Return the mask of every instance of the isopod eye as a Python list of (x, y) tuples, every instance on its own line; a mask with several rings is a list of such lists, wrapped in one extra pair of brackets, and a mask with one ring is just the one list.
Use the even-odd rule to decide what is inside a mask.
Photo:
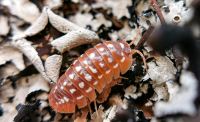
[(131, 49), (127, 42), (123, 41), (119, 41), (119, 44), (123, 52), (127, 55), (131, 54)]

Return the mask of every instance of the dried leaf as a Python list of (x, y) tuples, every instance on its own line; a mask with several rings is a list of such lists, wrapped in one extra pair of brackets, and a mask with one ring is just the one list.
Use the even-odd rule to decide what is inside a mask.
[(51, 56), (50, 56), (46, 59), (45, 66), (46, 73), (50, 79), (54, 82), (56, 82), (58, 79), (61, 66), (62, 62), (62, 56), (58, 55), (53, 55)]
[(33, 64), (36, 68), (42, 75), (46, 80), (50, 81), (50, 80), (46, 74), (45, 71), (43, 64), (39, 56), (38, 55), (38, 54), (35, 49), (31, 46), (30, 42), (29, 42), (25, 39), (22, 39), (18, 40), (14, 41), (13, 40), (12, 45), (17, 48), (27, 56), (27, 57)]
[(3, 29), (0, 29), (0, 35), (2, 35), (6, 36), (8, 33), (10, 29), (9, 25), (8, 24), (8, 18), (5, 16), (0, 16), (0, 27)]
[(83, 30), (78, 30), (76, 31), (72, 31), (63, 36), (52, 41), (51, 44), (53, 46), (62, 53), (64, 53), (64, 52), (80, 45), (92, 43), (98, 42), (99, 41), (98, 38), (95, 33), (93, 33)]
[(155, 84), (159, 84), (167, 81), (175, 79), (175, 75), (177, 71), (177, 70), (174, 66), (173, 62), (167, 57), (166, 56), (164, 57), (158, 56), (160, 57), (156, 57), (156, 62), (151, 62), (147, 63), (148, 67), (147, 71), (149, 76), (152, 80), (156, 82)]
[(23, 58), (23, 54), (17, 49), (11, 46), (5, 45), (1, 45), (0, 50), (0, 65), (2, 65), (9, 61), (11, 61), (19, 70), (23, 70), (25, 67)]
[[(155, 115), (159, 117), (169, 115), (182, 113), (181, 114), (193, 115), (197, 112), (196, 108), (194, 104), (194, 102), (197, 96), (197, 84), (198, 82), (193, 73), (186, 71), (184, 71), (181, 76), (180, 78), (180, 82), (182, 86), (180, 88), (177, 92), (169, 92), (174, 94), (171, 95), (173, 95), (171, 99), (167, 102), (163, 102), (161, 101), (156, 103), (155, 106), (155, 110), (154, 108)], [(169, 89), (173, 90), (173, 86), (170, 88)]]

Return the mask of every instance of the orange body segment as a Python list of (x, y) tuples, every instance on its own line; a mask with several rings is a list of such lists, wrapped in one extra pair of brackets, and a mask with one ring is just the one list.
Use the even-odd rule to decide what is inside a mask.
[(106, 41), (102, 43), (95, 46), (95, 47), (88, 50), (81, 56), (76, 60), (73, 63), (67, 70), (59, 79), (58, 81), (52, 89), (49, 95), (49, 102), (51, 106), (56, 112), (65, 113), (71, 113), (75, 112), (76, 105), (79, 108), (83, 108), (95, 100), (97, 96), (95, 90), (100, 94), (105, 88), (111, 84), (115, 84), (114, 81), (120, 77), (120, 73), (124, 75), (130, 67), (132, 63), (132, 57), (131, 50), (127, 42), (118, 42)]

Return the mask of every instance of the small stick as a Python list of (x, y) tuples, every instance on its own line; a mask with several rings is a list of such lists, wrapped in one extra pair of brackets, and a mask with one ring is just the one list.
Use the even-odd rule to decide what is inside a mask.
[(164, 24), (166, 23), (162, 13), (156, 0), (150, 0), (150, 2), (152, 6), (155, 10), (159, 18), (161, 23)]
[(97, 106), (96, 100), (94, 100), (94, 104), (96, 112), (97, 117), (99, 118), (99, 116)]
[(146, 32), (144, 34), (138, 43), (135, 47), (134, 49), (137, 50), (144, 44), (153, 31), (154, 30), (154, 26), (150, 26)]

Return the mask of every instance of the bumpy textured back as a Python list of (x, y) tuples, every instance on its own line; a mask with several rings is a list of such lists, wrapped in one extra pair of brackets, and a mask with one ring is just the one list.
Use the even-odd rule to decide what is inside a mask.
[(110, 41), (105, 41), (105, 42), (98, 44), (94, 47), (88, 50), (76, 60), (73, 63), (67, 70), (59, 79), (56, 84), (52, 89), (49, 95), (49, 102), (51, 106), (56, 112), (65, 113), (71, 113), (75, 112), (76, 105), (79, 108), (83, 108), (95, 100), (97, 96), (95, 90), (100, 94), (104, 89), (106, 85), (112, 84), (114, 80), (120, 78), (120, 73), (125, 74), (132, 64), (132, 60), (131, 49), (127, 43), (123, 41), (116, 42)]

